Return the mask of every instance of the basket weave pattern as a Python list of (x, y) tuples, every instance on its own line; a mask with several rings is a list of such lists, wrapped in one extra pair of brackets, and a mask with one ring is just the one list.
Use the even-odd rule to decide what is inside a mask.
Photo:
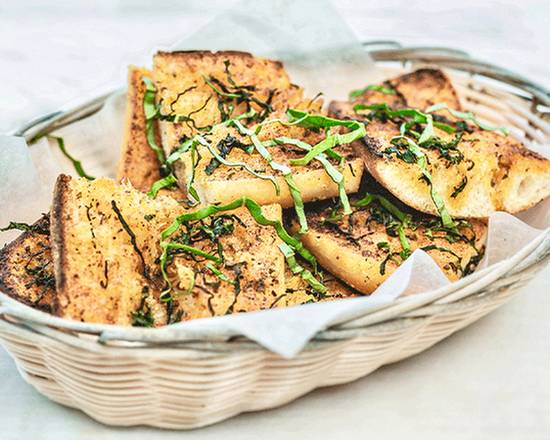
[[(300, 354), (291, 359), (282, 358), (243, 338), (227, 342), (129, 346), (97, 342), (97, 335), (83, 334), (65, 329), (48, 327), (14, 316), (5, 308), (0, 310), (0, 341), (13, 357), (22, 376), (40, 392), (58, 403), (80, 409), (98, 421), (112, 425), (146, 425), (175, 429), (189, 429), (211, 424), (243, 412), (270, 408), (285, 404), (318, 387), (347, 383), (366, 375), (383, 365), (398, 361), (423, 351), (449, 335), (477, 320), (505, 302), (539, 271), (550, 259), (550, 238), (548, 234), (512, 265), (489, 270), (456, 288), (452, 286), (441, 295), (428, 301), (403, 300), (386, 309), (319, 333)], [(428, 62), (447, 67), (467, 108), (491, 122), (518, 128), (516, 136), (528, 142), (550, 143), (550, 127), (538, 105), (548, 106), (548, 94), (536, 86), (501, 70), (475, 62), (454, 51), (393, 49), (372, 52), (377, 61), (399, 61), (401, 72), (412, 62)], [(34, 136), (38, 130), (49, 130), (67, 121), (68, 115), (57, 115), (32, 126)], [(503, 83), (513, 84), (522, 93), (512, 92), (503, 87)], [(485, 75), (497, 79), (498, 83), (485, 81)], [(74, 117), (82, 115), (80, 109), (72, 113)], [(27, 126), (24, 135), (32, 136)], [(400, 73), (393, 66), (392, 73)]]

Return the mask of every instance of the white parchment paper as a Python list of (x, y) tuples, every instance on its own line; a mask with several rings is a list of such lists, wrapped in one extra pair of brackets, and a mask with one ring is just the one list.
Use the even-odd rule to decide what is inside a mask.
[[(245, 0), (231, 10), (224, 13), (189, 38), (175, 44), (171, 49), (243, 50), (282, 60), (296, 83), (303, 85), (311, 96), (322, 90), (329, 100), (345, 98), (348, 90), (381, 80), (381, 75), (354, 36), (327, 1), (271, 2)], [(430, 256), (422, 251), (417, 251), (370, 296), (302, 306), (196, 320), (158, 329), (128, 329), (112, 325), (106, 335), (111, 338), (125, 338), (130, 330), (142, 340), (204, 340), (217, 341), (240, 335), (246, 336), (272, 351), (287, 357), (296, 355), (317, 332), (332, 325), (359, 317), (392, 303), (396, 298), (433, 291), (450, 283)], [(60, 154), (56, 143), (43, 138), (29, 149), (23, 139), (10, 136), (0, 136), (0, 188), (0, 226), (13, 220), (31, 222), (49, 209), (53, 185), (59, 172), (75, 175), (70, 162)], [(67, 149), (82, 162), (87, 173), (96, 176), (114, 177), (120, 150), (124, 120), (125, 93), (114, 93), (98, 113), (58, 130), (55, 134), (64, 138)], [(497, 213), (490, 217), (486, 255), (480, 265), (481, 269), (510, 258), (538, 237), (550, 224), (550, 199), (516, 217), (505, 213)], [(1, 234), (0, 244), (13, 239), (13, 234)], [(537, 150), (548, 152), (548, 147), (537, 145)], [(52, 324), (60, 318), (51, 317)]]

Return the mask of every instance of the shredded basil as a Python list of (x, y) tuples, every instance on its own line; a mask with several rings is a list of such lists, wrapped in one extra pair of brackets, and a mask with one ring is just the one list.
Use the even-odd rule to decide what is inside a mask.
[(423, 176), (427, 182), (430, 188), (430, 192), (432, 200), (442, 220), (443, 225), (448, 228), (455, 229), (456, 225), (449, 213), (442, 198), (434, 187), (431, 174), (427, 167), (427, 159), (425, 154), (421, 150), (419, 146), (411, 139), (405, 136), (398, 136), (393, 139), (397, 140), (401, 139), (405, 140), (409, 150), (414, 154), (417, 164), (421, 170)]
[[(411, 248), (410, 243), (405, 233), (405, 228), (409, 227), (412, 221), (411, 216), (403, 212), (395, 205), (386, 198), (378, 194), (366, 193), (364, 197), (353, 204), (356, 207), (368, 207), (373, 201), (377, 201), (380, 205), (383, 208), (392, 216), (397, 219), (399, 223), (396, 227), (396, 231), (402, 248), (400, 255), (403, 260), (407, 259), (411, 253)], [(387, 227), (393, 227), (394, 224), (382, 221)]]
[(321, 282), (317, 280), (311, 272), (297, 263), (294, 250), (286, 243), (280, 243), (279, 248), (285, 257), (288, 265), (293, 274), (297, 275), (299, 274), (312, 288), (318, 292), (323, 293), (329, 290)]
[(78, 175), (78, 176), (83, 177), (89, 180), (94, 180), (95, 177), (88, 175), (84, 170), (80, 161), (74, 158), (66, 149), (63, 137), (51, 136), (47, 136), (51, 139), (56, 140), (59, 148), (63, 155), (72, 162), (74, 168)]
[(234, 120), (233, 123), (236, 126), (240, 133), (250, 138), (256, 150), (268, 163), (273, 170), (281, 172), (285, 181), (286, 182), (294, 202), (295, 211), (299, 220), (300, 228), (300, 234), (307, 232), (308, 228), (304, 208), (304, 204), (301, 195), (301, 193), (295, 182), (291, 171), (289, 167), (283, 164), (280, 164), (274, 161), (272, 156), (260, 140), (255, 132), (245, 127), (240, 121)]
[(144, 77), (142, 79), (146, 87), (143, 100), (143, 106), (146, 122), (146, 135), (147, 141), (150, 147), (154, 152), (157, 157), (159, 163), (163, 164), (165, 160), (164, 150), (156, 143), (155, 134), (155, 128), (154, 119), (158, 117), (159, 113), (159, 106), (157, 106), (155, 101), (156, 89), (151, 79)]
[[(347, 193), (346, 194), (344, 175), (331, 164), (324, 153), (320, 153), (314, 158), (320, 162), (331, 179), (338, 185), (340, 202), (342, 206), (344, 215), (348, 215), (352, 213)], [(279, 137), (265, 143), (265, 146), (286, 144), (293, 145), (306, 151), (311, 151), (313, 147), (308, 143), (296, 139), (285, 137)], [(342, 158), (340, 162), (340, 167), (343, 168), (344, 164), (344, 159)]]
[(129, 225), (124, 218), (122, 214), (115, 201), (111, 199), (111, 206), (117, 217), (117, 218), (124, 230), (128, 234), (131, 243), (142, 264), (142, 273), (145, 278), (150, 280), (151, 276), (150, 277), (149, 269), (146, 263), (142, 252), (139, 248), (137, 244), (137, 239), (135, 234)]
[(300, 240), (290, 235), (278, 220), (270, 220), (263, 215), (261, 207), (258, 203), (249, 198), (243, 197), (224, 205), (210, 205), (194, 212), (178, 216), (160, 235), (160, 245), (162, 252), (159, 260), (162, 274), (164, 279), (168, 286), (164, 293), (163, 297), (168, 299), (172, 286), (166, 271), (170, 249), (177, 249), (198, 255), (197, 250), (204, 253), (200, 256), (221, 264), (221, 259), (211, 254), (207, 254), (195, 248), (189, 249), (181, 247), (181, 244), (173, 240), (168, 240), (182, 225), (186, 225), (190, 222), (198, 221), (222, 212), (234, 210), (241, 207), (245, 207), (249, 212), (257, 223), (262, 226), (270, 226), (274, 228), (279, 238), (312, 265), (315, 271), (317, 266), (316, 261), (312, 254), (304, 247)]
[(453, 191), (451, 195), (451, 198), (455, 198), (463, 191), (466, 186), (468, 181), (468, 177), (466, 176), (464, 176), (459, 184), (454, 189), (453, 187)]
[(426, 108), (426, 113), (432, 113), (441, 110), (445, 110), (455, 117), (461, 119), (465, 121), (470, 121), (481, 129), (488, 131), (496, 131), (500, 132), (504, 135), (509, 135), (509, 129), (505, 127), (500, 127), (494, 126), (480, 122), (472, 112), (463, 112), (455, 110), (449, 108), (447, 104), (443, 103), (439, 103), (431, 106), (427, 110)]
[(154, 182), (147, 194), (149, 197), (155, 199), (161, 188), (170, 188), (174, 186), (177, 182), (177, 180), (173, 174), (171, 174)]
[(9, 222), (8, 226), (1, 228), (0, 229), (1, 232), (12, 230), (17, 230), (25, 232), (32, 232), (37, 233), (43, 235), (49, 235), (49, 228), (43, 228), (40, 224), (36, 224), (30, 225), (26, 223), (20, 222)]
[(237, 281), (231, 279), (226, 275), (214, 266), (210, 264), (207, 264), (206, 267), (208, 269), (216, 276), (221, 280), (228, 283), (235, 285)]
[(146, 285), (142, 290), (142, 295), (140, 304), (137, 310), (131, 313), (132, 322), (132, 326), (137, 327), (154, 327), (154, 318), (151, 310), (149, 306), (146, 301), (148, 297), (149, 293), (149, 289)]

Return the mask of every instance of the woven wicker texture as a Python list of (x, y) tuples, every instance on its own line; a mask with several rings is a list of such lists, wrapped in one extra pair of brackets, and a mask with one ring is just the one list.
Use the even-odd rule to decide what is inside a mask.
[[(282, 358), (242, 338), (226, 342), (193, 342), (159, 345), (114, 340), (107, 335), (86, 334), (62, 325), (58, 328), (49, 327), (6, 304), (0, 309), (0, 340), (14, 358), (23, 377), (39, 391), (58, 403), (80, 409), (98, 421), (112, 425), (146, 425), (175, 429), (190, 429), (214, 423), (243, 412), (265, 409), (285, 404), (318, 387), (346, 383), (367, 375), (381, 366), (409, 357), (420, 352), (492, 311), (510, 298), (550, 260), (550, 234), (546, 234), (509, 260), (478, 272), (459, 282), (429, 294), (400, 299), (390, 306), (334, 328), (319, 333), (298, 356), (291, 359)], [(548, 105), (548, 94), (539, 87), (502, 70), (473, 61), (456, 51), (395, 49), (371, 52), (378, 61), (400, 61), (399, 65), (387, 66), (391, 74), (400, 73), (425, 62), (447, 67), (466, 107), (490, 122), (515, 128), (514, 135), (527, 142), (550, 144), (550, 126), (539, 104)], [(28, 138), (97, 110), (104, 100), (100, 99), (68, 114), (54, 114), (23, 128), (21, 132)]]

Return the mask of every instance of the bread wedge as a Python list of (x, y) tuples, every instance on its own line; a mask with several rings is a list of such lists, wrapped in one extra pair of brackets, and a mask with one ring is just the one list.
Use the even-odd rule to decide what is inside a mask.
[(173, 198), (160, 196), (155, 201), (127, 185), (118, 185), (114, 181), (102, 178), (91, 181), (61, 175), (56, 184), (51, 215), (51, 240), (57, 291), (56, 314), (63, 317), (86, 322), (126, 325), (134, 325), (133, 314), (148, 310), (148, 323), (155, 326), (166, 324), (167, 320), (166, 311), (158, 300), (158, 293), (162, 288), (162, 282), (155, 261), (159, 255), (159, 239), (161, 231), (168, 226), (174, 217), (186, 211)]
[[(166, 270), (174, 287), (173, 301), (160, 302), (160, 293), (168, 286), (161, 272), (159, 259), (161, 255), (160, 235), (177, 216), (189, 212), (170, 197), (160, 196), (153, 200), (128, 185), (118, 185), (109, 179), (86, 180), (60, 176), (57, 182), (51, 218), (51, 236), (57, 288), (57, 302), (55, 312), (61, 316), (81, 321), (112, 324), (158, 326), (181, 320), (221, 314), (261, 309), (284, 292), (284, 258), (277, 246), (279, 240), (273, 227), (262, 227), (243, 209), (225, 214), (222, 220), (229, 219), (231, 228), (214, 224), (200, 223), (191, 245), (205, 252), (218, 252), (218, 244), (199, 231), (213, 231), (219, 228), (228, 233), (220, 235), (219, 242), (224, 254), (224, 264), (219, 270), (235, 283), (225, 282), (212, 270), (207, 267), (208, 261), (186, 253), (170, 254)], [(264, 206), (264, 216), (273, 219), (281, 219), (281, 206)], [(184, 229), (172, 237), (180, 241)], [(207, 218), (213, 221), (221, 216)]]
[[(227, 106), (227, 116), (234, 117), (251, 109), (261, 112), (269, 105), (274, 110), (286, 108), (303, 100), (303, 91), (291, 83), (288, 75), (280, 62), (257, 57), (245, 52), (228, 51), (213, 52), (207, 51), (181, 51), (179, 52), (158, 52), (153, 59), (153, 75), (157, 91), (157, 100), (161, 106), (161, 113), (165, 115), (181, 115), (185, 120), (178, 122), (160, 121), (162, 143), (167, 153), (178, 147), (183, 137), (190, 137), (206, 128), (222, 122), (223, 114), (220, 106)], [(226, 90), (235, 91), (235, 86), (251, 98), (246, 100), (232, 98), (220, 95)]]
[[(211, 265), (202, 261), (196, 262), (192, 254), (176, 255), (168, 268), (169, 274), (176, 276), (182, 273), (188, 273), (190, 277), (180, 276), (178, 281), (174, 281), (174, 312), (181, 320), (185, 320), (267, 309), (285, 292), (285, 264), (284, 257), (278, 247), (280, 240), (272, 227), (259, 225), (244, 207), (209, 219), (203, 224), (215, 230), (214, 220), (221, 221), (230, 226), (231, 233), (219, 237), (224, 260), (223, 265), (218, 266), (219, 274), (215, 273)], [(262, 206), (262, 214), (269, 219), (281, 221), (282, 211), (279, 205)], [(208, 240), (201, 240), (193, 244), (202, 250), (214, 254), (218, 251), (216, 244)], [(189, 294), (189, 287), (190, 282), (193, 286)]]
[[(461, 139), (436, 128), (435, 135), (445, 144), (455, 144), (450, 150), (450, 156), (438, 148), (420, 147), (428, 161), (428, 169), (432, 177), (433, 186), (442, 199), (450, 215), (462, 218), (484, 218), (496, 211), (515, 213), (531, 207), (550, 195), (550, 161), (529, 150), (510, 135), (506, 136), (494, 131), (483, 130), (468, 122)], [(414, 160), (410, 163), (398, 157), (392, 140), (400, 134), (399, 130), (402, 120), (398, 118), (393, 122), (379, 119), (367, 111), (353, 112), (353, 106), (356, 102), (344, 103), (332, 102), (329, 110), (333, 116), (368, 120), (366, 138), (354, 144), (355, 152), (362, 157), (370, 174), (387, 189), (406, 204), (420, 211), (438, 215), (429, 186)], [(375, 104), (377, 99), (389, 99), (396, 109), (413, 104), (422, 110), (435, 103), (445, 103), (451, 108), (459, 104), (451, 84), (446, 77), (419, 71), (388, 82), (397, 88), (399, 95), (384, 95), (379, 92), (370, 92), (357, 100), (362, 103)], [(446, 124), (455, 124), (458, 120), (444, 110), (440, 110), (438, 114)]]
[(55, 280), (50, 248), (49, 231), (50, 223), (48, 215), (44, 215), (32, 225), (30, 230), (24, 232), (12, 242), (4, 246), (0, 253), (0, 291), (29, 306), (48, 312), (52, 312), (55, 298)]
[[(234, 117), (250, 109), (260, 112), (266, 109), (261, 104), (270, 103), (269, 119), (280, 118), (286, 119), (284, 112), (290, 107), (319, 112), (321, 101), (304, 98), (302, 89), (292, 84), (281, 63), (238, 52), (181, 52), (171, 53), (159, 52), (154, 59), (154, 75), (161, 112), (166, 115), (193, 116), (183, 122), (160, 121), (164, 149), (168, 153), (180, 145), (182, 141), (221, 122), (228, 117), (219, 107), (230, 106), (234, 109), (229, 116)], [(241, 196), (248, 196), (263, 204), (278, 203), (285, 207), (292, 206), (293, 200), (282, 176), (276, 176), (281, 190), (279, 195), (271, 182), (256, 177), (239, 167), (220, 166), (211, 174), (206, 170), (214, 156), (204, 147), (200, 147), (195, 157), (187, 152), (173, 165), (180, 187), (187, 188), (191, 181), (203, 200), (208, 203), (224, 203)], [(296, 182), (304, 200), (314, 200), (332, 197), (338, 194), (338, 187), (321, 167), (311, 167), (294, 169)], [(344, 169), (347, 192), (357, 191), (363, 168), (361, 160), (355, 157), (352, 149), (348, 148), (344, 153), (351, 164)], [(258, 154), (250, 155), (236, 148), (225, 157), (230, 162), (242, 162), (256, 170), (264, 170), (270, 175), (269, 165)], [(226, 98), (212, 89), (233, 90), (236, 86), (245, 87), (253, 98), (247, 101), (235, 98), (229, 104)], [(220, 142), (229, 135), (238, 139), (239, 135), (225, 126), (218, 129), (212, 136), (206, 135), (214, 148), (220, 151)], [(280, 164), (287, 164), (288, 160), (297, 156), (287, 144), (271, 149), (275, 159)], [(278, 131), (283, 135), (296, 134), (296, 129), (279, 127)], [(300, 133), (297, 137), (305, 142), (309, 139), (308, 134)], [(264, 134), (273, 129), (262, 130)]]
[[(321, 266), (343, 281), (363, 294), (371, 294), (415, 249), (422, 249), (432, 256), (448, 278), (453, 281), (468, 273), (474, 268), (481, 256), (486, 233), (486, 224), (482, 221), (460, 222), (457, 235), (443, 229), (440, 219), (408, 209), (388, 194), (383, 197), (411, 219), (402, 227), (409, 249), (406, 255), (401, 254), (404, 249), (399, 234), (399, 220), (377, 198), (381, 193), (369, 193), (378, 194), (367, 206), (359, 206), (364, 204), (366, 193), (361, 192), (351, 198), (353, 213), (342, 218), (334, 217), (335, 207), (332, 201), (305, 206), (310, 231), (301, 236), (302, 243), (314, 254)], [(298, 224), (293, 220), (292, 231), (298, 231)]]

